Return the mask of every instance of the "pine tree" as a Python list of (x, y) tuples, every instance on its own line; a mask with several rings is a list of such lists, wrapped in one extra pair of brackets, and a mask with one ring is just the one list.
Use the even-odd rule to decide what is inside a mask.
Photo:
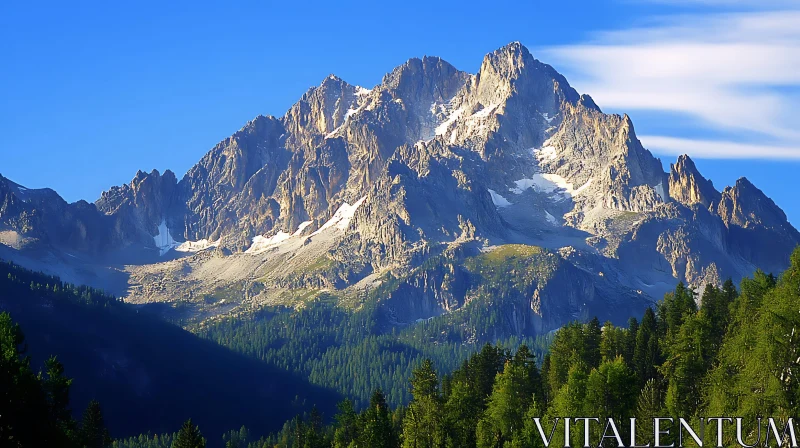
[(54, 355), (45, 362), (45, 376), (42, 382), (42, 386), (46, 394), (49, 420), (52, 426), (50, 430), (48, 438), (56, 445), (68, 445), (72, 439), (76, 437), (75, 431), (76, 427), (75, 421), (72, 419), (71, 412), (69, 408), (69, 393), (72, 380), (64, 375), (64, 367)]
[(549, 403), (552, 399), (552, 397), (556, 394), (551, 390), (549, 381), (551, 361), (550, 355), (548, 352), (544, 357), (541, 368), (541, 374), (543, 386), (544, 398), (544, 402)]
[(532, 399), (532, 395), (525, 396), (523, 391), (524, 373), (523, 367), (512, 362), (507, 362), (503, 373), (497, 375), (493, 391), (488, 404), (485, 415), (487, 422), (487, 428), (491, 427), (493, 431), (492, 438), (502, 445), (506, 441), (510, 440), (513, 432), (522, 429), (522, 420), (524, 413), (527, 409), (526, 405)]
[(503, 448), (503, 441), (502, 432), (494, 424), (494, 422), (491, 418), (485, 417), (480, 419), (475, 431), (476, 447), (479, 448)]
[(586, 401), (587, 409), (591, 410), (593, 415), (603, 418), (613, 418), (620, 421), (631, 416), (634, 410), (637, 394), (635, 375), (627, 366), (620, 355), (613, 360), (603, 362), (599, 368), (591, 371), (587, 380)]
[(443, 421), (443, 407), (438, 388), (439, 387), (437, 375), (430, 360), (425, 360), (421, 366), (412, 373), (411, 387), (413, 398), (409, 406), (403, 422), (403, 446), (407, 448), (431, 448), (443, 446), (445, 437)]
[(193, 424), (191, 419), (188, 419), (182, 426), (172, 444), (172, 448), (205, 448), (206, 442), (201, 433), (198, 427)]
[(668, 382), (666, 398), (666, 406), (671, 415), (680, 416), (690, 416), (694, 414), (700, 404), (702, 379), (710, 366), (712, 358), (711, 329), (710, 322), (703, 311), (696, 314), (689, 314), (678, 332), (674, 337), (668, 347), (669, 357), (661, 369)]
[(19, 325), (15, 324), (7, 312), (1, 312), (0, 317), (0, 440), (14, 440), (21, 446), (38, 446), (46, 443), (49, 430), (49, 418), (45, 394), (38, 379), (30, 367), (30, 358), (23, 356), (25, 339)]
[(589, 368), (594, 368), (598, 367), (601, 361), (601, 354), (600, 350), (602, 330), (598, 319), (596, 316), (586, 325), (585, 330), (583, 361)]
[(480, 397), (475, 389), (463, 381), (454, 381), (451, 387), (451, 393), (444, 407), (445, 423), (447, 429), (449, 446), (456, 447), (470, 447), (475, 446), (475, 430), (483, 411), (484, 400)]
[(525, 344), (522, 344), (517, 350), (512, 360), (513, 364), (521, 369), (522, 374), (520, 388), (520, 393), (524, 401), (523, 405), (527, 408), (534, 396), (540, 401), (544, 401), (544, 393), (541, 374), (537, 366), (535, 356)]
[(81, 421), (80, 432), (81, 443), (87, 448), (104, 448), (111, 445), (112, 440), (106, 427), (99, 403), (93, 399), (88, 405), (84, 413)]
[[(557, 392), (553, 400), (552, 405), (548, 413), (550, 417), (581, 416), (588, 416), (594, 413), (591, 409), (587, 409), (586, 402), (586, 397), (588, 376), (586, 372), (586, 366), (580, 363), (576, 363), (575, 365), (571, 366), (566, 384)], [(555, 437), (552, 446), (566, 446), (563, 431), (556, 431)], [(582, 429), (575, 426), (571, 427), (572, 440), (576, 440)]]
[(584, 349), (585, 343), (584, 330), (584, 326), (576, 322), (571, 322), (560, 329), (556, 334), (550, 346), (548, 372), (548, 377), (549, 389), (554, 396), (562, 385), (567, 381), (569, 372), (572, 365), (579, 363), (586, 364), (584, 353), (588, 351)]
[(396, 446), (397, 440), (384, 394), (380, 389), (376, 389), (371, 397), (369, 406), (362, 415), (363, 420), (359, 437), (359, 446), (374, 448), (388, 448)]
[(635, 317), (631, 317), (628, 322), (628, 330), (625, 335), (625, 342), (624, 357), (626, 362), (630, 368), (635, 370), (634, 357), (636, 345), (636, 341), (639, 328), (639, 322)]
[(306, 431), (304, 437), (304, 441), (303, 448), (322, 448), (330, 445), (326, 440), (322, 428), (322, 417), (315, 405), (311, 411), (306, 427)]
[(646, 381), (657, 376), (657, 366), (661, 364), (660, 359), (660, 350), (658, 338), (656, 316), (652, 309), (648, 308), (645, 312), (640, 326), (637, 332), (636, 343), (633, 359), (634, 369), (637, 375), (639, 385), (643, 386)]
[(347, 448), (358, 436), (357, 430), (358, 418), (352, 400), (346, 399), (338, 404), (339, 413), (334, 417), (336, 421), (333, 444), (333, 448)]
[(225, 442), (225, 448), (248, 448), (249, 432), (245, 426), (242, 426), (238, 431), (232, 430), (226, 434), (223, 435), (223, 442)]
[(510, 448), (544, 448), (544, 443), (535, 424), (535, 418), (541, 418), (543, 428), (552, 428), (552, 421), (546, 418), (543, 410), (537, 401), (534, 400), (526, 413), (523, 422), (523, 426), (522, 430), (516, 432), (510, 445)]
[(652, 426), (653, 419), (657, 417), (664, 417), (663, 397), (655, 379), (650, 379), (645, 384), (638, 396), (635, 415), (640, 425), (646, 425), (638, 431), (637, 436), (641, 438), (636, 441), (642, 445), (648, 445), (652, 442), (653, 436), (652, 431), (648, 430), (648, 425)]

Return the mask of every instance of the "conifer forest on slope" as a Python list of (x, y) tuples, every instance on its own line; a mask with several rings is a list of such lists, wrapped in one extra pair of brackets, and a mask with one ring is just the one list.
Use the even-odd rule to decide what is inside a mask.
[[(315, 401), (321, 394), (310, 392), (289, 417), (289, 406), (256, 424), (232, 425), (222, 431), (203, 416), (173, 415), (171, 431), (157, 426), (141, 435), (127, 438), (105, 428), (103, 401), (90, 401), (77, 413), (70, 401), (71, 382), (64, 372), (74, 372), (77, 383), (86, 366), (71, 367), (55, 358), (46, 358), (39, 372), (25, 352), (27, 346), (14, 316), (27, 313), (22, 306), (12, 307), (0, 316), (2, 401), (0, 435), (11, 446), (65, 446), (174, 447), (201, 446), (254, 447), (534, 447), (542, 444), (532, 418), (541, 416), (545, 423), (558, 416), (591, 416), (620, 419), (631, 417), (676, 416), (737, 415), (752, 423), (760, 416), (790, 417), (800, 415), (800, 383), (795, 375), (800, 365), (800, 248), (792, 256), (790, 267), (777, 277), (760, 271), (737, 286), (728, 281), (720, 289), (709, 284), (699, 297), (682, 284), (639, 319), (631, 319), (626, 329), (593, 319), (587, 323), (574, 322), (556, 331), (551, 340), (509, 341), (485, 346), (472, 355), (432, 329), (382, 334), (374, 327), (370, 333), (368, 314), (336, 315), (341, 311), (321, 303), (301, 312), (263, 311), (270, 315), (237, 322), (226, 322), (198, 331), (201, 335), (233, 349), (245, 362), (258, 358), (276, 368), (276, 373), (306, 373), (312, 382), (345, 392), (335, 411), (330, 404), (337, 394)], [(45, 299), (50, 307), (66, 305), (96, 311), (99, 318), (130, 312), (129, 320), (152, 319), (93, 289), (63, 284), (57, 279), (3, 264), (2, 293), (22, 300)], [(407, 384), (352, 379), (381, 374), (380, 363), (403, 363), (415, 366)], [(309, 331), (297, 343), (296, 359), (290, 363), (293, 348), (280, 331)], [(370, 358), (375, 354), (390, 352), (396, 343), (395, 359)], [(198, 401), (194, 410), (199, 414), (216, 403)], [(367, 403), (363, 403), (364, 393), (347, 393), (349, 388), (369, 388)], [(345, 357), (352, 366), (330, 371), (323, 367), (340, 364)], [(582, 428), (573, 426), (574, 440), (582, 440)], [(322, 352), (330, 357), (313, 360), (303, 358)], [(563, 435), (556, 431), (553, 443), (563, 445)], [(322, 349), (348, 346), (341, 353)], [(440, 343), (422, 343), (435, 336)], [(245, 342), (246, 335), (261, 335)], [(224, 411), (236, 414), (235, 406)]]

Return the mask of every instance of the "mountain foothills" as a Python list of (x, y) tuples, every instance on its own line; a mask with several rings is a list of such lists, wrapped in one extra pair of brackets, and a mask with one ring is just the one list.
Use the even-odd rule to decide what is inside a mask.
[[(477, 75), (463, 72), (437, 57), (410, 60), (390, 72), (372, 89), (354, 86), (332, 75), (307, 92), (281, 117), (259, 116), (212, 149), (179, 180), (171, 171), (138, 172), (130, 183), (109, 189), (93, 204), (82, 201), (69, 205), (50, 189), (31, 190), (0, 177), (0, 255), (27, 267), (60, 275), (65, 280), (104, 288), (133, 303), (183, 302), (189, 318), (199, 321), (280, 304), (294, 306), (325, 293), (353, 307), (376, 289), (390, 325), (402, 325), (461, 310), (471, 302), (497, 300), (497, 280), (513, 285), (501, 294), (510, 332), (536, 336), (558, 328), (571, 319), (596, 316), (622, 323), (682, 281), (696, 288), (750, 275), (757, 269), (778, 273), (787, 267), (791, 249), (800, 242), (800, 235), (776, 204), (744, 178), (720, 191), (699, 173), (691, 159), (682, 155), (666, 174), (660, 162), (637, 139), (630, 117), (605, 114), (588, 95), (580, 95), (550, 66), (535, 59), (523, 45), (514, 42), (485, 56)], [(501, 280), (497, 273), (515, 265)]]
[[(548, 354), (540, 359), (523, 344), (515, 351), (488, 344), (449, 374), (438, 373), (429, 359), (420, 363), (410, 377), (411, 402), (392, 410), (380, 388), (373, 391), (368, 405), (359, 411), (351, 400), (343, 400), (333, 421), (316, 407), (284, 424), (281, 430), (260, 439), (243, 426), (207, 440), (191, 418), (177, 432), (118, 439), (112, 446), (120, 448), (202, 448), (210, 445), (231, 448), (447, 448), (529, 448), (571, 445), (584, 439), (583, 446), (656, 447), (687, 446), (798, 446), (796, 417), (800, 411), (800, 345), (798, 341), (800, 290), (800, 248), (793, 253), (790, 266), (779, 278), (759, 271), (751, 278), (742, 279), (739, 291), (729, 279), (721, 288), (706, 284), (698, 308), (695, 292), (680, 283), (654, 310), (648, 307), (639, 321), (632, 316), (625, 329), (593, 319), (586, 323), (573, 322), (556, 331)], [(20, 347), (25, 347), (22, 333), (5, 312), (0, 317), (0, 438), (7, 446), (112, 447), (100, 404), (91, 401), (79, 422), (69, 416), (70, 381), (64, 374), (64, 368), (54, 357), (45, 362), (45, 374), (34, 375), (29, 358), (20, 355)], [(92, 295), (93, 290), (56, 283), (63, 298), (85, 300), (88, 306), (126, 307)], [(29, 274), (12, 266), (10, 279), (22, 293)], [(653, 418), (673, 415), (658, 425)], [(274, 425), (274, 420), (263, 422), (259, 427)], [(706, 416), (738, 416), (734, 419)]]
[[(70, 419), (70, 410), (77, 416), (94, 400), (100, 401), (108, 430), (115, 437), (153, 431), (159, 433), (174, 431), (190, 416), (208, 432), (215, 435), (243, 425), (262, 431), (274, 430), (296, 413), (310, 410), (309, 402), (315, 403), (321, 411), (331, 413), (341, 396), (284, 369), (229, 350), (92, 288), (64, 283), (57, 278), (29, 271), (9, 263), (0, 262), (0, 442), (2, 447), (57, 447), (72, 446), (58, 439), (64, 430), (72, 434), (76, 429)], [(35, 390), (35, 371), (41, 368), (45, 381), (44, 393)], [(55, 416), (61, 428), (49, 427), (48, 415)]]

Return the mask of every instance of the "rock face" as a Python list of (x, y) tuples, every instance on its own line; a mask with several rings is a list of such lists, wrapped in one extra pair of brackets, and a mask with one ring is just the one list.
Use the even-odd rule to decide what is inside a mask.
[[(110, 252), (140, 248), (152, 257), (130, 269), (129, 301), (195, 300), (227, 288), (245, 292), (240, 306), (278, 300), (299, 291), (334, 290), (344, 299), (358, 299), (377, 288), (393, 322), (403, 324), (468, 307), (471, 302), (500, 303), (509, 314), (507, 332), (536, 334), (554, 329), (568, 320), (596, 314), (616, 321), (629, 317), (681, 280), (696, 286), (751, 274), (757, 268), (778, 272), (787, 265), (789, 254), (800, 238), (780, 208), (744, 178), (720, 192), (699, 173), (689, 156), (681, 156), (666, 174), (661, 163), (638, 140), (630, 117), (603, 113), (588, 95), (577, 93), (554, 68), (537, 60), (520, 43), (512, 43), (485, 56), (477, 74), (465, 73), (437, 57), (413, 58), (390, 72), (372, 89), (351, 85), (332, 74), (306, 93), (281, 118), (259, 116), (210, 150), (180, 181), (172, 172), (138, 172), (130, 184), (110, 189), (94, 204), (67, 204), (50, 190), (27, 190), (3, 178), (0, 184), (0, 218), (6, 240), (33, 241), (96, 258)], [(492, 286), (501, 279), (474, 266), (484, 256), (502, 258), (499, 269), (513, 269), (514, 288), (493, 299)], [(501, 256), (518, 247), (536, 247), (536, 254)], [(157, 262), (200, 251), (205, 253), (162, 263)], [(546, 275), (535, 266), (551, 266)], [(511, 268), (521, 257), (526, 265)]]
[(160, 223), (168, 219), (170, 224), (177, 221), (175, 211), (180, 202), (177, 186), (177, 180), (174, 174), (167, 169), (162, 176), (156, 169), (149, 173), (137, 172), (133, 180), (128, 184), (104, 192), (96, 202), (97, 209), (113, 220), (115, 230), (123, 241), (145, 245), (150, 245), (153, 241), (149, 235), (155, 234)]
[(729, 231), (731, 248), (767, 272), (777, 272), (783, 269), (788, 261), (787, 248), (794, 248), (800, 239), (800, 234), (787, 220), (785, 213), (768, 197), (745, 178), (740, 178), (733, 187), (726, 187), (723, 191), (717, 209), (717, 213), (725, 224)]
[(109, 250), (114, 246), (122, 243), (121, 237), (112, 226), (112, 220), (99, 212), (95, 205), (82, 200), (70, 205), (51, 189), (27, 189), (0, 175), (0, 234), (4, 235), (0, 243), (15, 246), (9, 243), (9, 238), (37, 248), (53, 247), (62, 250), (85, 252), (97, 255)]
[(711, 181), (704, 178), (698, 171), (691, 159), (687, 155), (683, 155), (678, 158), (677, 163), (670, 165), (669, 184), (669, 195), (675, 200), (687, 206), (691, 206), (695, 204), (700, 204), (705, 207), (709, 207), (713, 204), (719, 204), (721, 195), (714, 187)]

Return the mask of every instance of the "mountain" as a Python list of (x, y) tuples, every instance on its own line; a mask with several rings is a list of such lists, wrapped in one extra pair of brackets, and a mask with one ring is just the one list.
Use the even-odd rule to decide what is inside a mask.
[(471, 302), (504, 307), (507, 333), (532, 335), (550, 332), (570, 320), (594, 315), (620, 323), (642, 310), (681, 280), (695, 287), (751, 275), (757, 268), (776, 273), (788, 266), (790, 251), (800, 243), (800, 235), (777, 206), (745, 178), (720, 192), (697, 169), (688, 156), (681, 156), (666, 174), (660, 161), (640, 144), (630, 117), (604, 113), (588, 95), (579, 93), (552, 67), (534, 58), (521, 43), (512, 43), (485, 56), (477, 74), (466, 73), (437, 57), (413, 58), (393, 70), (371, 89), (351, 85), (332, 74), (307, 92), (281, 117), (259, 116), (213, 148), (179, 180), (172, 172), (138, 172), (130, 184), (112, 188), (94, 203), (67, 204), (51, 190), (26, 190), (4, 178), (0, 186), (3, 257), (110, 289), (131, 302), (189, 303), (188, 315), (198, 321), (257, 309), (265, 304), (299, 304), (325, 291), (350, 307), (373, 295), (387, 311), (388, 324), (405, 326), (430, 317), (458, 312)]

